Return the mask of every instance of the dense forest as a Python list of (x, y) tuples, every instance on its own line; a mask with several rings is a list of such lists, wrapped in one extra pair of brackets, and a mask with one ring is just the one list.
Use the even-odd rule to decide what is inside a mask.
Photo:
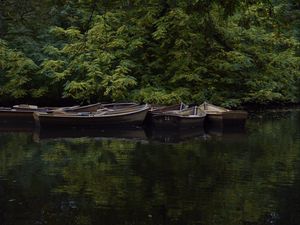
[(79, 102), (112, 101), (133, 101), (170, 104), (176, 102), (199, 103), (205, 100), (228, 107), (236, 107), (249, 104), (300, 103), (300, 0), (150, 0), (146, 1), (138, 0), (0, 0), (0, 102), (58, 102), (67, 99)]

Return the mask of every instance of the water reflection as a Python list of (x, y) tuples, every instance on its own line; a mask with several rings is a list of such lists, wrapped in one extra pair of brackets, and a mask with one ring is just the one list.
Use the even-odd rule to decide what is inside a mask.
[(135, 141), (156, 141), (164, 143), (176, 143), (183, 142), (190, 139), (199, 138), (205, 138), (205, 133), (203, 128), (197, 128), (190, 130), (170, 130), (150, 128), (121, 129), (85, 129), (87, 128), (82, 129), (74, 128), (63, 129), (35, 129), (33, 135), (33, 139), (35, 142), (39, 142), (43, 140), (56, 139), (76, 138), (87, 137), (91, 137), (101, 139), (119, 139)]
[(70, 128), (64, 129), (60, 128), (58, 129), (52, 128), (54, 129), (35, 129), (33, 134), (33, 138), (36, 142), (40, 142), (41, 140), (48, 139), (53, 139), (74, 138), (89, 137), (100, 138), (104, 139), (107, 138), (116, 139), (147, 140), (147, 137), (145, 132), (144, 129), (140, 128), (132, 129), (92, 129), (86, 128), (82, 129), (78, 128)]
[(191, 129), (159, 129), (152, 127), (147, 129), (146, 128), (147, 138), (153, 141), (157, 141), (163, 143), (176, 143), (183, 142), (187, 140), (198, 138), (204, 139), (206, 135), (205, 134), (203, 127), (199, 127)]
[[(127, 137), (119, 139), (107, 138), (94, 138), (99, 136), (99, 131), (90, 131), (81, 136), (83, 131), (75, 130), (67, 136), (77, 138), (61, 138), (60, 131), (34, 134), (41, 140), (46, 137), (47, 141), (33, 142), (31, 133), (0, 133), (0, 224), (56, 224), (176, 224), (239, 225), (239, 224), (264, 225), (278, 224), (291, 225), (300, 223), (299, 212), (300, 200), (298, 195), (300, 160), (299, 156), (300, 150), (300, 112), (288, 112), (281, 115), (270, 113), (257, 115), (250, 119), (245, 133), (228, 133), (221, 131), (209, 134), (207, 138), (203, 138), (203, 132), (199, 131), (188, 135), (188, 139), (180, 137), (188, 132), (171, 134), (164, 145), (157, 140), (165, 140), (164, 135), (158, 132), (144, 134), (139, 132), (130, 135), (136, 137), (132, 139)], [(114, 136), (107, 133), (107, 137)]]

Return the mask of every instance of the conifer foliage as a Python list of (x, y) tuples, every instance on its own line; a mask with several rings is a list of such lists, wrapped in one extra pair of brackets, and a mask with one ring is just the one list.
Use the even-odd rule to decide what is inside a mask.
[[(199, 103), (205, 100), (231, 107), (236, 107), (249, 103), (261, 104), (299, 102), (299, 34), (297, 26), (300, 20), (298, 1), (286, 0), (269, 1), (263, 0), (224, 1), (218, 0), (211, 1), (197, 0), (155, 0), (143, 1), (81, 0), (61, 1), (45, 0), (38, 3), (32, 0), (23, 3), (19, 0), (5, 0), (0, 3), (5, 11), (0, 12), (0, 30), (2, 39), (0, 43), (0, 98), (49, 98), (66, 97), (80, 101), (104, 101), (134, 100), (152, 103), (165, 103), (169, 104), (180, 101)], [(24, 4), (23, 8), (16, 10), (16, 4)]]

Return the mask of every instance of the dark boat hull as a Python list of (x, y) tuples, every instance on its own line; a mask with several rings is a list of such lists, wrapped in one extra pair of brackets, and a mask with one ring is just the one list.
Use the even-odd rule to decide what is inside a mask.
[(34, 123), (34, 119), (33, 114), (35, 112), (44, 112), (49, 113), (53, 112), (57, 110), (69, 112), (82, 112), (91, 111), (89, 112), (97, 111), (101, 106), (100, 102), (95, 104), (88, 105), (84, 106), (68, 107), (57, 108), (59, 107), (50, 107), (24, 108), (14, 106), (14, 108), (0, 108), (0, 122), (11, 122)]
[(149, 109), (148, 107), (144, 109), (136, 112), (127, 113), (122, 115), (92, 116), (71, 116), (67, 114), (62, 115), (58, 115), (44, 114), (34, 113), (34, 117), (37, 125), (41, 127), (92, 127), (96, 128), (109, 127), (128, 127), (141, 126)]
[(18, 110), (12, 111), (14, 110), (0, 110), (0, 121), (3, 122), (18, 122), (34, 123), (33, 112), (34, 111), (27, 111), (29, 110), (24, 111)]
[(151, 125), (153, 117), (156, 115), (159, 115), (165, 112), (172, 110), (180, 110), (184, 107), (186, 107), (182, 104), (175, 104), (177, 105), (165, 106), (152, 106), (150, 110), (149, 110), (147, 114), (144, 122), (146, 126), (147, 126)]
[(153, 115), (151, 120), (152, 122), (153, 127), (161, 129), (186, 129), (198, 127), (203, 127), (204, 117), (184, 117), (173, 115), (165, 115), (161, 114), (163, 115)]
[(34, 123), (29, 123), (25, 121), (26, 122), (20, 121), (7, 121), (3, 122), (0, 122), (0, 133), (5, 133), (24, 132), (29, 133), (34, 131)]
[(247, 119), (248, 113), (244, 111), (233, 110), (233, 111), (224, 112), (217, 114), (213, 114), (207, 113), (206, 118), (206, 126), (211, 126), (218, 127), (224, 129), (229, 128), (227, 129), (238, 128), (244, 128)]

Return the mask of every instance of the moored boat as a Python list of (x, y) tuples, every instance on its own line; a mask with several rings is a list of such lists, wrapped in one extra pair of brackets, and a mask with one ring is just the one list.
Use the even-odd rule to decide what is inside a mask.
[(25, 121), (26, 122), (18, 121), (11, 121), (7, 122), (0, 122), (0, 133), (32, 133), (34, 130), (34, 123), (29, 123)]
[(3, 122), (9, 122), (13, 121), (15, 122), (20, 121), (30, 123), (34, 123), (33, 113), (36, 112), (52, 113), (55, 112), (86, 112), (84, 111), (92, 112), (96, 112), (100, 107), (101, 109), (101, 103), (97, 103), (93, 104), (81, 106), (61, 107), (39, 107), (35, 105), (22, 104), (18, 105), (14, 105), (12, 108), (8, 107), (1, 107), (0, 110), (0, 121)]
[(188, 106), (183, 103), (178, 103), (180, 104), (176, 104), (168, 106), (157, 106), (153, 105), (149, 111), (149, 113), (154, 114), (152, 115), (157, 114), (158, 114), (169, 111), (176, 110), (182, 110), (188, 108)]
[(148, 104), (143, 105), (139, 105), (127, 107), (122, 107), (117, 109), (107, 108), (102, 108), (97, 110), (97, 112), (74, 112), (54, 113), (34, 112), (34, 118), (38, 126), (43, 127), (99, 127), (97, 128), (106, 127), (111, 127), (138, 126), (142, 125), (147, 113), (150, 108)]
[(197, 106), (193, 106), (195, 107), (192, 107), (180, 110), (172, 110), (153, 113), (151, 121), (153, 126), (157, 128), (163, 128), (168, 129), (173, 128), (184, 129), (196, 127), (203, 127), (203, 125), (204, 119), (206, 115), (204, 111), (200, 110)]
[(224, 128), (229, 127), (227, 128), (234, 127), (244, 127), (248, 114), (246, 111), (240, 110), (231, 110), (211, 104), (205, 102), (198, 107), (202, 110), (205, 111), (206, 115), (206, 122), (208, 126), (218, 126)]
[(4, 107), (0, 108), (0, 121), (3, 122), (11, 122), (11, 121), (15, 122), (20, 121), (29, 123), (33, 123), (34, 122), (33, 117), (33, 112), (40, 111), (46, 112), (50, 112), (51, 111), (47, 109), (49, 108), (28, 109), (9, 108), (2, 108)]
[[(37, 105), (21, 104), (19, 105), (14, 105), (12, 108), (13, 110), (18, 111), (28, 111), (32, 112), (37, 111), (49, 111), (57, 109), (57, 107), (38, 107)], [(9, 107), (8, 109), (10, 109)]]
[(102, 104), (102, 108), (116, 109), (128, 108), (133, 107), (141, 105), (140, 104), (133, 102), (122, 102), (118, 103), (104, 103)]
[(60, 110), (67, 112), (95, 112), (102, 107), (102, 104), (98, 102), (98, 103), (91, 104), (87, 105), (79, 106), (63, 107), (60, 108)]
[(144, 120), (145, 125), (151, 125), (153, 116), (161, 114), (161, 113), (173, 110), (182, 110), (186, 108), (188, 108), (188, 106), (182, 103), (178, 104), (176, 104), (168, 106), (156, 105), (151, 105), (151, 107), (147, 114), (145, 121)]

